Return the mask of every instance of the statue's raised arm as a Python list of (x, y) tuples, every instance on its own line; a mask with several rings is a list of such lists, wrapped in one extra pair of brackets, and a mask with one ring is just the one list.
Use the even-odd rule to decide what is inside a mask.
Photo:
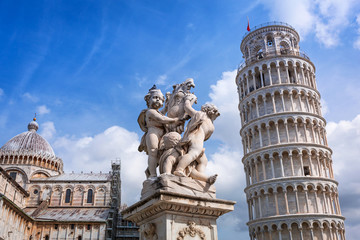
[[(191, 88), (195, 88), (195, 84), (193, 78), (188, 78), (182, 83), (173, 85), (173, 92), (168, 94), (168, 102), (166, 107), (167, 109), (167, 116), (173, 118), (177, 117), (182, 120), (187, 120), (191, 117), (188, 114), (185, 109), (185, 103), (186, 99), (189, 99), (192, 106), (196, 101), (196, 96), (192, 93), (190, 93)], [(184, 130), (184, 121), (182, 122), (178, 122), (174, 124), (167, 124), (167, 132), (171, 132), (175, 131), (181, 134)]]

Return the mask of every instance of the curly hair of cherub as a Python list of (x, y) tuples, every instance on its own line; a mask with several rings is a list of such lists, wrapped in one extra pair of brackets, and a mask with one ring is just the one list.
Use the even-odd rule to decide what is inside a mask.
[(154, 84), (152, 88), (150, 88), (148, 93), (145, 95), (144, 99), (146, 102), (148, 109), (150, 106), (150, 102), (151, 96), (155, 93), (160, 93), (161, 100), (164, 101), (165, 101), (165, 98), (160, 89), (157, 89), (156, 85)]
[(208, 114), (217, 114), (219, 116), (220, 114), (217, 107), (213, 104), (209, 103), (205, 103), (205, 104), (201, 106), (201, 111), (202, 111)]

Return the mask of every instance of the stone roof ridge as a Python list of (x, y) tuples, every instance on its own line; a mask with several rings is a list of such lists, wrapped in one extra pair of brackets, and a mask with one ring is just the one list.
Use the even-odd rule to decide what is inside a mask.
[(34, 179), (32, 180), (39, 181), (65, 181), (69, 182), (74, 181), (76, 182), (81, 181), (109, 181), (111, 177), (111, 173), (102, 173), (104, 172), (96, 173), (93, 172), (87, 173), (80, 172), (82, 173), (69, 172), (71, 173), (64, 173), (54, 176), (49, 177), (45, 179)]

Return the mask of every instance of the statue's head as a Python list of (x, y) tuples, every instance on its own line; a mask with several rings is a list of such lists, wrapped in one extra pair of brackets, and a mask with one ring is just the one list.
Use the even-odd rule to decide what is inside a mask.
[(148, 93), (144, 98), (147, 104), (148, 109), (149, 108), (158, 109), (162, 107), (165, 100), (164, 96), (161, 91), (161, 90), (156, 88), (156, 85), (152, 85), (154, 86), (151, 89), (150, 88)]
[(219, 115), (220, 117), (220, 114), (217, 108), (214, 104), (208, 103), (205, 104), (201, 106), (201, 111), (205, 112), (212, 120), (215, 120)]
[(174, 92), (178, 92), (181, 91), (186, 93), (190, 93), (191, 88), (195, 88), (195, 86), (194, 79), (190, 78), (187, 79), (183, 82), (181, 84), (177, 84), (173, 85)]
[(192, 89), (190, 88), (195, 88), (194, 78), (193, 80), (193, 78), (190, 78), (186, 79), (183, 83), (183, 90), (186, 92), (188, 92)]

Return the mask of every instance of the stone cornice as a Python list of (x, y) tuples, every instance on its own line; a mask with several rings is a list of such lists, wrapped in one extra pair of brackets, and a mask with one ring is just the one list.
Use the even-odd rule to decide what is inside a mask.
[(132, 221), (138, 224), (151, 217), (163, 212), (175, 212), (178, 214), (195, 216), (212, 218), (216, 218), (224, 214), (233, 210), (236, 202), (232, 201), (217, 199), (205, 198), (186, 195), (184, 194), (180, 194), (162, 190), (159, 190), (152, 195), (142, 200), (122, 211), (122, 213), (125, 219)]
[(295, 55), (271, 55), (259, 60), (255, 61), (247, 64), (240, 69), (239, 68), (236, 77), (237, 80), (238, 76), (252, 68), (253, 66), (259, 64), (257, 63), (261, 63), (261, 65), (266, 64), (263, 62), (268, 62), (272, 60), (281, 59), (281, 60), (294, 58), (299, 59), (305, 61), (310, 64), (314, 69), (315, 72), (316, 68), (313, 62), (307, 58)]
[(299, 184), (302, 183), (312, 183), (316, 181), (322, 182), (330, 182), (334, 184), (338, 185), (338, 182), (336, 180), (328, 178), (320, 177), (309, 176), (303, 177), (304, 176), (297, 177), (291, 176), (293, 177), (281, 177), (267, 180), (263, 181), (247, 186), (244, 190), (246, 192), (253, 190), (253, 189), (267, 185), (275, 184), (280, 185), (286, 185), (289, 183)]
[(292, 149), (290, 148), (323, 148), (327, 150), (332, 154), (333, 153), (331, 149), (331, 148), (321, 144), (311, 143), (287, 143), (285, 144), (281, 143), (279, 144), (275, 144), (261, 148), (255, 150), (251, 152), (244, 155), (242, 159), (243, 164), (245, 160), (252, 157), (252, 155), (259, 155), (267, 152), (268, 151), (275, 151), (279, 152), (284, 151), (288, 151)]
[(326, 126), (326, 120), (321, 116), (320, 115), (307, 112), (301, 112), (296, 111), (292, 112), (285, 112), (275, 113), (264, 115), (260, 117), (253, 119), (242, 126), (241, 130), (240, 131), (240, 135), (242, 135), (243, 131), (247, 130), (250, 127), (250, 128), (254, 127), (249, 125), (253, 125), (257, 126), (257, 123), (262, 121), (263, 120), (273, 121), (276, 119), (280, 119), (285, 117), (288, 118), (294, 118), (304, 116), (309, 116), (317, 118), (322, 120)]
[[(243, 98), (241, 99), (239, 105), (243, 104), (244, 100), (246, 100), (255, 95), (264, 91), (273, 89), (274, 92), (277, 91), (281, 90), (282, 87), (292, 87), (292, 88), (301, 90), (301, 88), (304, 88), (310, 91), (316, 92), (318, 95), (319, 99), (321, 99), (321, 95), (319, 91), (317, 89), (307, 86), (309, 85), (290, 83), (282, 83), (280, 84), (275, 84), (259, 88), (249, 93)], [(285, 90), (287, 90), (286, 88)]]
[(247, 222), (248, 226), (252, 225), (261, 224), (270, 224), (268, 225), (278, 222), (296, 222), (311, 221), (315, 221), (331, 219), (335, 219), (344, 221), (345, 219), (346, 218), (340, 215), (326, 214), (317, 214), (311, 213), (307, 214), (302, 213), (300, 214), (292, 214), (273, 216), (259, 219)]

